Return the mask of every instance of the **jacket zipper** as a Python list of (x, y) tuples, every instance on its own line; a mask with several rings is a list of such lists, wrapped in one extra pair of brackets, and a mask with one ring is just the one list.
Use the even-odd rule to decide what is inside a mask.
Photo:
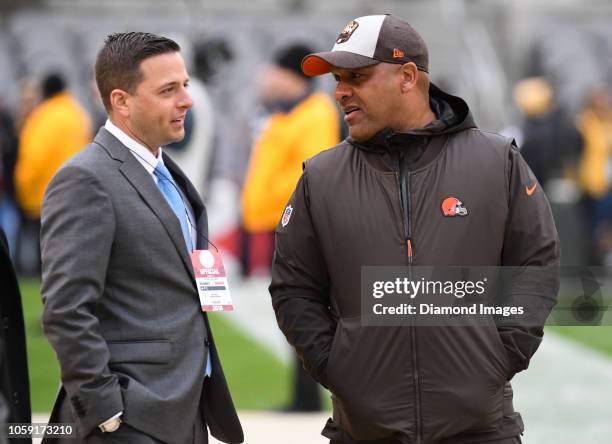
[[(403, 150), (398, 149), (399, 171), (400, 204), (401, 202), (404, 224), (404, 238), (407, 249), (407, 257), (409, 269), (413, 261), (413, 247), (411, 225), (411, 201), (409, 181), (410, 179), (410, 171), (406, 169)], [(420, 386), (418, 366), (416, 326), (410, 325), (412, 356), (413, 384), (414, 384), (415, 399), (416, 444), (422, 443), (421, 430), (421, 413)], [(412, 274), (410, 270), (410, 280)]]
[(411, 265), (413, 258), (412, 236), (411, 229), (411, 216), (410, 212), (411, 206), (410, 191), (409, 186), (410, 172), (406, 170), (404, 162), (404, 153), (400, 149), (399, 154), (399, 173), (400, 187), (401, 205), (403, 210), (404, 224), (404, 238), (407, 248), (408, 264)]

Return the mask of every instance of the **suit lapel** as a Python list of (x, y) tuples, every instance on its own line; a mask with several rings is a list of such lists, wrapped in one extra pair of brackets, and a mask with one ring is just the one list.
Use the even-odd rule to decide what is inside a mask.
[(191, 262), (185, 243), (180, 224), (176, 216), (150, 175), (122, 143), (102, 127), (93, 141), (102, 146), (113, 158), (122, 162), (118, 169), (121, 173), (136, 190), (141, 197), (161, 222), (177, 250), (182, 261), (193, 280), (195, 286), (195, 279)]

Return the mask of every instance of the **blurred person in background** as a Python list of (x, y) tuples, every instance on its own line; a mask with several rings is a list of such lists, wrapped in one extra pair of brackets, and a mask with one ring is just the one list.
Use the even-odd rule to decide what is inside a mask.
[(513, 93), (514, 102), (522, 114), (522, 121), (519, 126), (519, 133), (515, 136), (522, 155), (540, 183), (545, 187), (548, 180), (553, 177), (562, 177), (564, 168), (568, 162), (576, 157), (580, 150), (581, 141), (580, 134), (573, 123), (555, 103), (553, 88), (546, 79), (541, 77), (534, 77), (521, 80), (515, 87)]
[[(33, 252), (31, 260), (21, 262), (22, 270), (29, 274), (38, 274), (40, 268), (39, 247), (40, 216), (44, 192), (51, 179), (63, 163), (79, 151), (91, 139), (92, 131), (90, 118), (71, 93), (67, 91), (64, 78), (59, 73), (52, 73), (46, 76), (42, 84), (42, 101), (27, 117), (19, 135), (19, 144), (15, 174), (15, 185), (17, 201), (24, 215), (22, 242), (30, 238)], [(20, 255), (24, 254), (22, 244)]]
[[(259, 79), (260, 98), (269, 115), (254, 145), (242, 193), (242, 219), (244, 228), (248, 234), (248, 270), (250, 275), (269, 275), (274, 247), (274, 230), (283, 214), (283, 210), (299, 179), (304, 161), (320, 152), (337, 144), (340, 139), (340, 121), (335, 105), (329, 96), (315, 90), (312, 79), (301, 72), (301, 60), (313, 51), (302, 43), (294, 43), (281, 48), (275, 53), (272, 65), (267, 67)], [(284, 411), (318, 411), (321, 407), (319, 386), (304, 369), (296, 356), (294, 363), (294, 376), (292, 399)]]
[[(5, 199), (2, 218), (2, 222), (7, 236), (15, 268), (18, 274), (37, 274), (39, 259), (38, 234), (33, 232), (33, 227), (27, 223), (24, 227), (25, 218), (17, 202), (14, 179), (19, 142), (18, 136), (25, 122), (32, 112), (40, 102), (41, 95), (39, 82), (31, 78), (22, 78), (19, 83), (19, 91), (18, 102), (14, 113), (15, 149), (14, 153), (4, 151), (2, 155), (7, 155), (3, 168), (6, 182), (5, 186), (9, 191), (10, 200)], [(6, 144), (3, 149), (7, 148)]]
[(274, 56), (273, 63), (263, 71), (259, 80), (260, 98), (265, 109), (269, 114), (265, 121), (253, 147), (242, 192), (241, 207), (243, 226), (250, 236), (249, 273), (268, 275), (273, 252), (274, 230), (283, 213), (284, 208), (301, 174), (303, 161), (336, 144), (340, 141), (339, 117), (334, 104), (329, 96), (315, 90), (312, 79), (301, 72), (301, 59), (311, 52), (309, 47), (298, 43), (282, 47)]
[(19, 83), (19, 98), (15, 114), (15, 127), (18, 133), (20, 132), (27, 119), (34, 109), (37, 107), (41, 100), (41, 91), (39, 82), (31, 78), (24, 78)]
[(612, 100), (610, 89), (606, 86), (602, 85), (594, 88), (589, 92), (583, 108), (578, 117), (578, 124), (583, 140), (583, 151), (578, 166), (578, 180), (584, 194), (584, 204), (588, 233), (591, 239), (592, 251), (591, 261), (596, 264), (612, 265)]
[(15, 252), (20, 223), (20, 214), (15, 201), (14, 176), (15, 165), (17, 160), (18, 140), (14, 122), (12, 117), (8, 110), (4, 108), (2, 100), (0, 100), (0, 226), (5, 232), (12, 257), (16, 257)]

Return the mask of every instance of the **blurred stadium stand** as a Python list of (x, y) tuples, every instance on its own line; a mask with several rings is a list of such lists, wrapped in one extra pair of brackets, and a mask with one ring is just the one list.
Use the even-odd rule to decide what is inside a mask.
[[(59, 69), (67, 78), (80, 101), (92, 112), (94, 107), (91, 91), (92, 67), (96, 53), (107, 33), (128, 30), (144, 30), (168, 35), (180, 41), (189, 64), (194, 52), (191, 46), (214, 39), (226, 42), (233, 55), (231, 63), (217, 67), (217, 75), (209, 82), (221, 116), (236, 108), (247, 114), (255, 107), (256, 74), (260, 67), (279, 46), (292, 40), (305, 40), (319, 50), (328, 50), (342, 24), (354, 17), (373, 13), (390, 12), (408, 20), (423, 34), (430, 48), (432, 79), (443, 87), (466, 98), (481, 128), (498, 132), (515, 119), (510, 94), (513, 83), (527, 75), (545, 75), (551, 80), (561, 106), (573, 115), (580, 107), (585, 93), (595, 82), (611, 82), (612, 75), (612, 2), (604, 0), (542, 0), (538, 2), (527, 0), (447, 0), (377, 1), (374, 5), (364, 0), (188, 0), (173, 2), (158, 0), (109, 0), (105, 2), (90, 0), (0, 0), (0, 97), (13, 108), (17, 99), (16, 80), (26, 77), (40, 78), (47, 71)], [(319, 80), (332, 89), (331, 77)]]
[(248, 107), (253, 103), (254, 72), (280, 44), (289, 40), (305, 39), (320, 49), (327, 49), (343, 23), (357, 16), (373, 13), (391, 12), (407, 19), (423, 34), (430, 47), (432, 78), (448, 89), (466, 97), (474, 110), (477, 121), (484, 129), (499, 130), (509, 122), (510, 88), (514, 81), (527, 74), (549, 74), (561, 92), (560, 99), (572, 111), (579, 107), (586, 87), (598, 78), (612, 79), (612, 32), (609, 23), (612, 18), (612, 3), (601, 0), (579, 1), (543, 1), (459, 0), (379, 1), (374, 5), (364, 0), (187, 0), (180, 2), (167, 2), (159, 0), (79, 0), (13, 1), (3, 0), (0, 4), (0, 62), (0, 92), (11, 105), (16, 100), (10, 86), (16, 78), (41, 75), (51, 69), (61, 68), (85, 106), (90, 106), (91, 65), (105, 35), (109, 32), (136, 29), (181, 36), (182, 43), (214, 37), (226, 39), (235, 53), (233, 69), (226, 72), (223, 81), (236, 96), (234, 105)]

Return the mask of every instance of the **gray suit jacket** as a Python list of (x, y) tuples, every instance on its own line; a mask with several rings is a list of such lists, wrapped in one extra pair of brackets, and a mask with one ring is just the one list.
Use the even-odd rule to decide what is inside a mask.
[[(44, 198), (41, 221), (43, 322), (44, 330), (60, 361), (62, 385), (50, 422), (73, 420), (81, 437), (85, 438), (101, 423), (121, 410), (127, 424), (167, 443), (182, 443), (189, 439), (197, 414), (203, 414), (213, 436), (224, 442), (243, 442), (243, 432), (232, 402), (206, 316), (201, 312), (191, 263), (178, 220), (150, 175), (126, 148), (102, 127), (93, 142), (66, 163), (51, 181)], [(198, 231), (197, 248), (207, 249), (207, 212), (193, 186), (172, 160), (164, 156), (164, 162), (193, 207)], [(208, 348), (212, 358), (212, 378), (203, 381)], [(204, 383), (204, 401), (199, 403)]]

